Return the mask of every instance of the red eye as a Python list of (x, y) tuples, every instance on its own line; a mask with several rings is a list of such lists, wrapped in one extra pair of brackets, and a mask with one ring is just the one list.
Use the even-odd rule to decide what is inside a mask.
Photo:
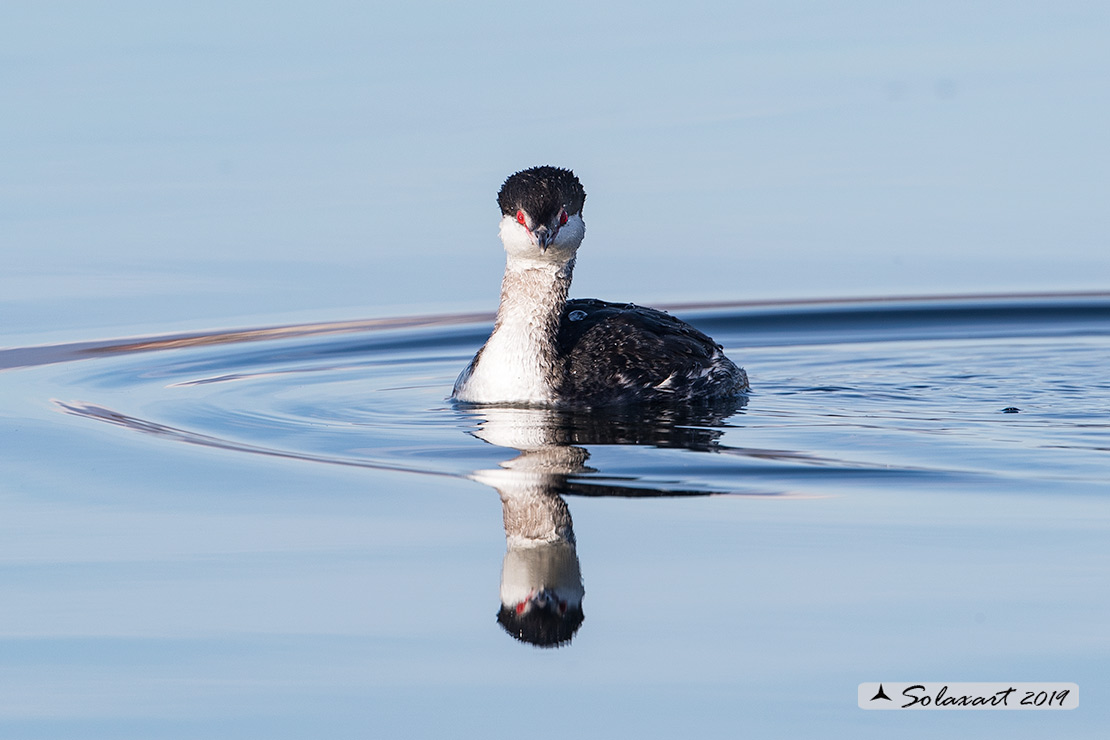
[(518, 210), (516, 215), (516, 219), (518, 223), (522, 225), (526, 225), (526, 217), (523, 210)]
[(566, 224), (568, 221), (568, 213), (563, 209), (560, 213), (559, 221), (561, 226)]

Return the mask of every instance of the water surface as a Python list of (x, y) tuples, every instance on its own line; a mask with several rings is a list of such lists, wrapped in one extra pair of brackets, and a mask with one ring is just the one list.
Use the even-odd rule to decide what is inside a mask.
[[(553, 692), (591, 723), (587, 737), (623, 728), (649, 735), (688, 730), (729, 737), (739, 714), (755, 729), (781, 731), (793, 706), (836, 733), (860, 726), (854, 686), (886, 677), (1076, 681), (1083, 692), (1082, 710), (1063, 716), (960, 720), (986, 732), (1082, 734), (1106, 718), (1099, 696), (1106, 654), (1107, 476), (1110, 447), (1110, 296), (1091, 294), (683, 307), (678, 312), (715, 336), (752, 376), (753, 393), (728, 408), (575, 414), (530, 409), (457, 407), (446, 400), (452, 380), (489, 331), (488, 315), (455, 315), (287, 326), (11, 348), (0, 353), (7, 399), (5, 468), (21, 485), (7, 494), (0, 587), (4, 589), (4, 727), (33, 737), (102, 728), (105, 736), (232, 734), (294, 736), (319, 723), (335, 735), (477, 733), (504, 718), (506, 697), (527, 716)], [(537, 571), (584, 591), (580, 616), (548, 648), (512, 621), (512, 607)], [(520, 528), (520, 510), (561, 534), (540, 544)], [(897, 728), (900, 734), (929, 736), (955, 722), (944, 717)], [(876, 734), (888, 733), (897, 721), (867, 715)]]

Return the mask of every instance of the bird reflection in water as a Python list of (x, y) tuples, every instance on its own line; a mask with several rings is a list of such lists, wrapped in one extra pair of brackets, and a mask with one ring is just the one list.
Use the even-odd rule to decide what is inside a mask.
[(476, 437), (495, 445), (520, 451), (495, 469), (475, 471), (470, 478), (495, 488), (501, 497), (507, 548), (502, 567), (498, 621), (513, 638), (541, 647), (556, 647), (569, 644), (584, 620), (583, 601), (585, 593), (571, 515), (563, 494), (636, 497), (702, 495), (706, 492), (663, 490), (639, 487), (590, 476), (600, 472), (585, 465), (590, 452), (583, 445), (646, 445), (711, 451), (724, 430), (715, 427), (739, 409), (740, 399), (713, 409), (629, 409), (615, 413), (589, 413), (513, 407), (474, 407), (466, 411), (477, 421)]

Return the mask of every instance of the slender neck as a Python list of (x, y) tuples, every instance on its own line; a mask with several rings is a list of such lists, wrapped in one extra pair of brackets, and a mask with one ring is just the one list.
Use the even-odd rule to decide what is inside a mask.
[(543, 350), (552, 352), (562, 312), (565, 306), (571, 282), (574, 263), (573, 259), (562, 265), (509, 258), (502, 282), (499, 307), (494, 330), (527, 328), (524, 336), (543, 346)]
[(500, 302), (494, 329), (484, 351), (488, 360), (500, 363), (510, 373), (515, 394), (528, 401), (546, 402), (551, 400), (561, 376), (557, 360), (557, 338), (561, 316), (566, 302), (574, 265), (573, 259), (564, 264), (515, 259), (510, 256), (502, 283)]
[(574, 266), (573, 253), (564, 261), (523, 258), (509, 250), (509, 256), (502, 285), (500, 305), (492, 334), (456, 383), (453, 397), (457, 400), (472, 403), (546, 405), (554, 402), (563, 379), (563, 366), (559, 361), (557, 340), (562, 313), (565, 306)]

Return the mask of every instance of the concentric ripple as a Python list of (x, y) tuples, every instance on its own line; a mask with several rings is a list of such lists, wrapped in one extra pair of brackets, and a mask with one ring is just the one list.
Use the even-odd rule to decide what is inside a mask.
[(700, 410), (655, 408), (584, 414), (531, 409), (458, 407), (446, 400), (455, 376), (488, 334), (490, 317), (471, 315), (333, 323), (0, 350), (0, 366), (48, 374), (57, 409), (85, 423), (96, 423), (177, 443), (321, 463), (470, 478), (492, 469), (512, 469), (515, 457), (529, 455), (529, 475), (542, 474), (558, 492), (594, 495), (680, 495), (720, 493), (787, 496), (831, 495), (867, 487), (964, 488), (1051, 490), (1065, 480), (1072, 490), (1100, 490), (1105, 484), (1110, 437), (1110, 294), (681, 307), (675, 312), (713, 335), (752, 377), (753, 394), (726, 407)]

